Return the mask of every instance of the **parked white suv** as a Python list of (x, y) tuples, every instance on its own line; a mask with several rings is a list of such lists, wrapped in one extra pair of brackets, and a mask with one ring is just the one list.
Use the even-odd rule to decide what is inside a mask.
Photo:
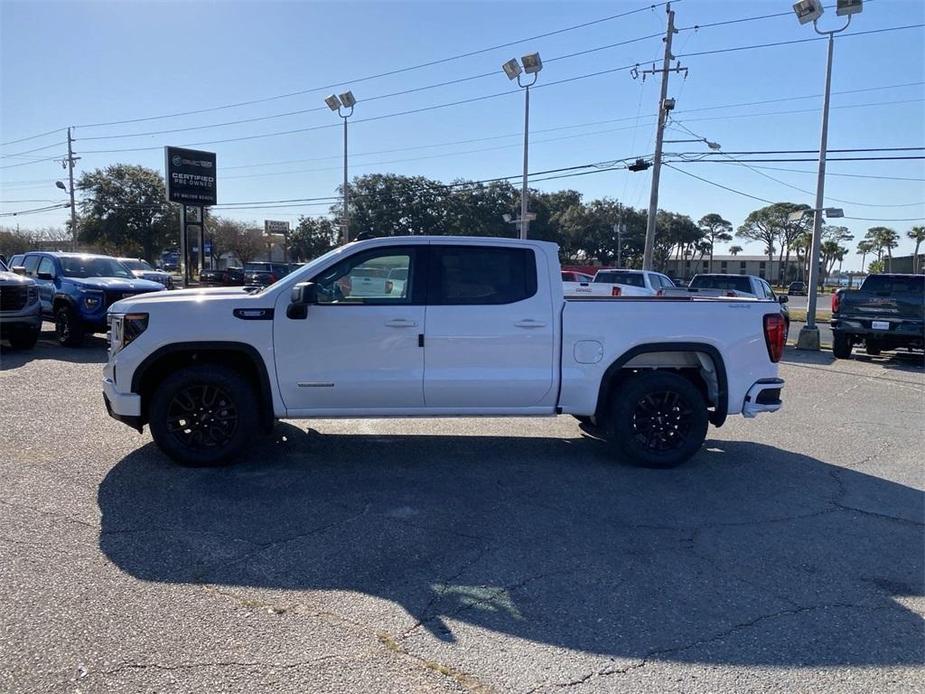
[[(449, 237), (392, 237), (355, 242), (333, 250), (265, 289), (201, 289), (139, 295), (110, 306), (111, 348), (102, 386), (110, 415), (139, 429), (148, 424), (157, 445), (178, 463), (198, 465), (223, 463), (241, 452), (260, 430), (270, 430), (276, 418), (498, 416), (575, 415), (612, 442), (615, 453), (640, 464), (668, 467), (684, 462), (700, 448), (710, 422), (719, 427), (729, 415), (778, 411), (782, 384), (776, 364), (783, 352), (783, 322), (777, 303), (728, 299), (564, 299), (556, 245), (539, 241)], [(356, 269), (376, 266), (409, 269), (402, 294), (362, 288), (354, 295)]]

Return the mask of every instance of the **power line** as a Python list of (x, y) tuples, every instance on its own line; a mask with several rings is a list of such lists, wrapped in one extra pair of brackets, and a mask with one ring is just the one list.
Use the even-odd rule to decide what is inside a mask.
[(116, 121), (85, 124), (77, 127), (87, 128), (135, 123), (211, 112), (272, 101), (338, 87), (347, 84), (354, 84), (396, 75), (424, 68), (430, 67), (544, 38), (629, 16), (665, 5), (665, 1), (654, 4), (563, 28), (516, 40), (443, 58), (359, 78), (340, 80), (333, 83), (273, 96), (183, 112)]
[(21, 157), (28, 155), (32, 153), (64, 145), (66, 145), (67, 141), (62, 141), (51, 144), (20, 152), (8, 154), (0, 155), (0, 159), (6, 158)]
[(68, 203), (61, 203), (61, 204), (19, 211), (0, 213), (0, 217), (8, 217), (39, 213), (65, 208), (67, 208), (71, 205)]
[[(732, 154), (743, 154), (747, 155), (761, 154), (765, 152), (716, 152), (708, 154), (724, 156), (729, 160), (742, 166), (761, 176), (793, 190), (812, 196), (812, 191), (806, 190), (770, 175), (734, 158)], [(925, 205), (925, 202), (911, 203), (892, 205), (888, 204), (866, 203), (842, 199), (826, 195), (827, 200), (858, 206), (873, 207), (904, 207)], [(674, 121), (683, 131), (694, 137), (701, 138), (701, 136), (688, 128), (682, 123)], [(925, 147), (911, 147), (907, 148), (887, 148), (883, 151), (904, 151), (913, 150), (918, 151), (925, 150)], [(882, 151), (865, 148), (864, 149), (852, 150), (847, 151)], [(773, 154), (790, 153), (782, 151), (772, 151)], [(846, 150), (839, 150), (833, 149), (829, 152), (845, 152)], [(798, 151), (799, 154), (807, 150)]]
[[(827, 40), (826, 37), (819, 36), (809, 38), (772, 42), (734, 47), (730, 47), (676, 55), (675, 58), (686, 58), (719, 54), (764, 48), (799, 44)], [(917, 23), (919, 24), (904, 25), (864, 31), (841, 34), (838, 38), (869, 35), (888, 32), (919, 28), (924, 27), (925, 23)]]
[[(860, 174), (844, 173), (827, 171), (826, 176), (833, 176), (866, 179), (919, 182), (925, 182), (925, 178), (920, 178), (889, 176), (866, 174)], [(817, 175), (818, 171), (773, 167), (760, 166), (755, 168), (766, 170), (805, 174), (808, 175)], [(710, 160), (710, 163), (728, 164), (733, 162), (718, 160)]]
[(925, 217), (901, 218), (869, 218), (847, 217), (843, 217), (846, 219), (856, 221), (864, 221), (887, 222), (917, 222), (925, 221)]
[(14, 164), (8, 164), (0, 167), (0, 169), (6, 169), (13, 168), (41, 163), (47, 161), (60, 161), (61, 157), (62, 156), (55, 156), (27, 161)]
[(0, 143), (0, 146), (6, 146), (40, 138), (63, 131), (65, 128), (58, 128), (34, 135), (13, 140), (11, 140)]

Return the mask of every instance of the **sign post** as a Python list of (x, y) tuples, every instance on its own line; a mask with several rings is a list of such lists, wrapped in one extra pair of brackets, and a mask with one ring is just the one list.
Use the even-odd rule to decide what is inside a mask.
[(282, 235), (284, 242), (284, 262), (289, 263), (289, 243), (288, 243), (290, 228), (290, 223), (287, 221), (265, 220), (265, 234), (268, 238), (268, 249), (272, 243), (269, 238), (273, 235)]
[(192, 277), (192, 251), (190, 240), (191, 234), (195, 243), (197, 276), (204, 266), (205, 247), (204, 230), (205, 207), (217, 204), (216, 154), (212, 152), (207, 152), (168, 146), (165, 149), (165, 176), (168, 202), (180, 203), (180, 256), (179, 260), (183, 286), (188, 286)]

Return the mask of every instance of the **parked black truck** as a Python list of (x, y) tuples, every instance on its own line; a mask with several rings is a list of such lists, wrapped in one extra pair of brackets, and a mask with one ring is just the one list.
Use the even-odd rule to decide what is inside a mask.
[(832, 312), (831, 327), (833, 334), (833, 353), (836, 358), (850, 358), (853, 346), (863, 343), (868, 354), (875, 355), (882, 351), (902, 347), (921, 350), (925, 347), (925, 275), (895, 274), (872, 274), (867, 277), (858, 290), (839, 289), (832, 297)]

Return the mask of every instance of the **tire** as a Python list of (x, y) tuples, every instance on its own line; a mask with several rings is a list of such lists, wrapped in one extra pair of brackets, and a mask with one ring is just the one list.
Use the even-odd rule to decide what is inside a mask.
[(70, 306), (62, 305), (55, 312), (55, 330), (58, 341), (61, 345), (69, 347), (76, 347), (81, 345), (83, 341), (83, 327), (79, 318)]
[(609, 440), (617, 455), (628, 462), (645, 467), (660, 468), (673, 468), (689, 460), (701, 447), (706, 436), (708, 421), (707, 407), (703, 396), (693, 383), (678, 374), (658, 371), (638, 374), (625, 381), (614, 394), (609, 413)]
[(832, 348), (834, 357), (837, 359), (847, 359), (851, 357), (852, 351), (852, 342), (851, 338), (848, 334), (836, 332), (833, 336), (833, 344)]
[(170, 375), (159, 385), (150, 400), (149, 423), (154, 441), (162, 451), (179, 464), (192, 467), (208, 467), (226, 464), (245, 451), (256, 434), (258, 422), (258, 399), (250, 383), (232, 370), (224, 367), (209, 365), (198, 365), (185, 368)]
[(865, 345), (865, 350), (868, 355), (876, 356), (881, 354), (882, 349), (881, 346), (876, 343), (866, 342)]
[(9, 336), (9, 340), (12, 347), (17, 350), (28, 350), (34, 348), (37, 342), (39, 335), (39, 330), (22, 330), (14, 332)]

